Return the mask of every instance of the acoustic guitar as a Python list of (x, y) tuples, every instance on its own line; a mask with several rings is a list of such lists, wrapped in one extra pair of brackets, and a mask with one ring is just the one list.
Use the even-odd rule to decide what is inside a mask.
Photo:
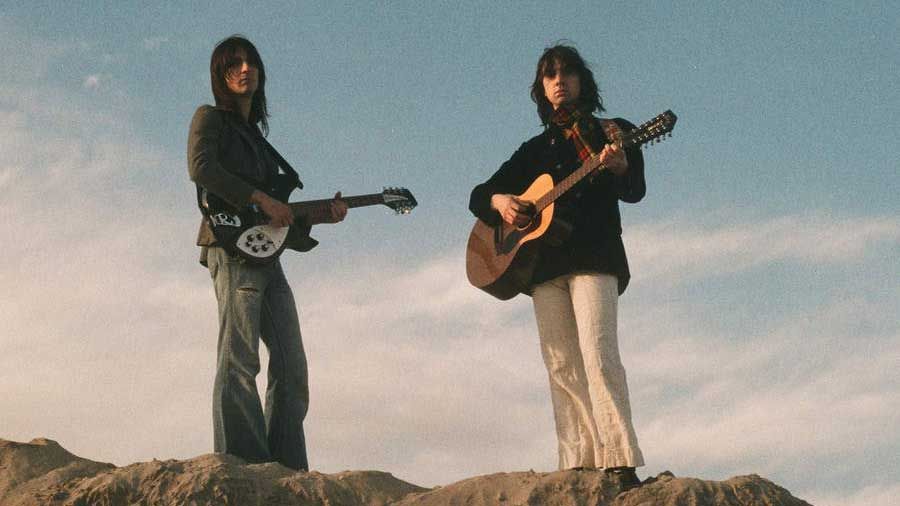
[[(537, 259), (539, 241), (562, 237), (566, 234), (566, 225), (554, 219), (554, 201), (589, 174), (606, 169), (599, 159), (599, 154), (586, 161), (575, 171), (556, 185), (549, 174), (543, 174), (535, 179), (526, 191), (517, 197), (522, 200), (531, 203), (532, 219), (528, 224), (520, 227), (503, 222), (496, 226), (491, 226), (480, 220), (476, 221), (468, 240), (466, 258), (466, 269), (469, 283), (501, 300), (507, 300), (520, 293), (527, 293)], [(625, 134), (616, 143), (622, 148), (638, 147), (657, 142), (673, 130), (677, 117), (670, 109)]]

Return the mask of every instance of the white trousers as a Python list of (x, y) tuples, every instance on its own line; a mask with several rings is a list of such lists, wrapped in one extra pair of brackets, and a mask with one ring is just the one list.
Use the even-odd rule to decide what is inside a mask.
[(617, 279), (613, 275), (581, 272), (562, 276), (536, 286), (532, 294), (543, 358), (548, 372), (557, 433), (560, 469), (579, 468), (635, 467), (644, 465), (632, 422), (625, 370), (621, 362), (617, 339)]

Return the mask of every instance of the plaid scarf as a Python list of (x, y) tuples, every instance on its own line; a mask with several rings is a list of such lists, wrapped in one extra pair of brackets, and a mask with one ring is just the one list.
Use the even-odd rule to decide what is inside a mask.
[(561, 128), (565, 137), (572, 140), (578, 156), (581, 161), (585, 161), (595, 155), (596, 151), (590, 142), (593, 126), (590, 121), (590, 117), (585, 118), (578, 109), (561, 107), (555, 110), (551, 118), (551, 122), (555, 125)]

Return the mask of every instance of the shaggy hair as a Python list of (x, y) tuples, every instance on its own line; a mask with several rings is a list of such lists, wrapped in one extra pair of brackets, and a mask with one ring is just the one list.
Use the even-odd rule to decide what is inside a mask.
[(263, 63), (255, 46), (246, 38), (240, 35), (232, 35), (218, 43), (213, 51), (210, 62), (210, 74), (212, 91), (217, 106), (232, 111), (236, 110), (235, 98), (227, 86), (226, 81), (226, 74), (229, 68), (235, 64), (237, 51), (243, 49), (250, 64), (255, 66), (258, 70), (258, 86), (253, 96), (248, 120), (253, 126), (258, 124), (264, 136), (268, 134), (268, 114), (265, 93), (266, 74)]
[(544, 77), (554, 78), (557, 72), (573, 72), (578, 75), (580, 84), (580, 93), (575, 107), (586, 115), (605, 111), (593, 73), (574, 47), (560, 44), (545, 49), (538, 62), (534, 81), (531, 88), (531, 98), (537, 105), (537, 111), (543, 125), (549, 125), (553, 112), (553, 107), (546, 97), (543, 82)]

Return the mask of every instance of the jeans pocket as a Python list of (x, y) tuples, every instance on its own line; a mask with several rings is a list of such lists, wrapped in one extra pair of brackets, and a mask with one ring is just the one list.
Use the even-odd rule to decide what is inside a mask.
[(214, 280), (220, 271), (223, 263), (227, 264), (237, 262), (243, 261), (243, 260), (228, 253), (224, 248), (218, 247), (209, 247), (207, 255), (207, 263), (212, 279)]

